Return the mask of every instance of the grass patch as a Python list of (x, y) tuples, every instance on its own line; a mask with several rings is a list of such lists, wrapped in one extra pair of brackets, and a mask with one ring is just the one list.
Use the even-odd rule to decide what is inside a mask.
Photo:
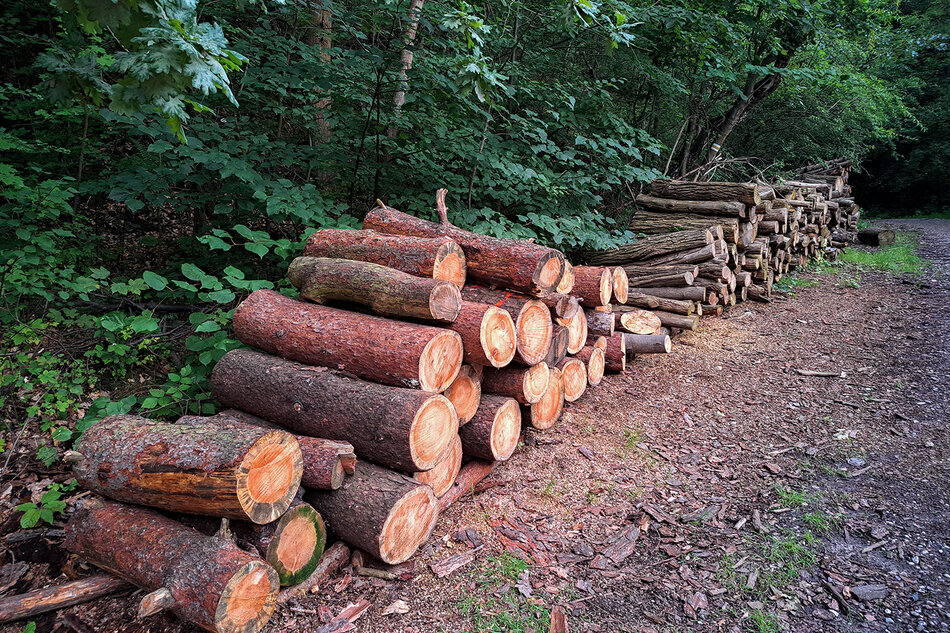
[(822, 534), (828, 534), (840, 524), (840, 517), (819, 511), (804, 514), (801, 519), (802, 521), (811, 531)]
[(796, 295), (795, 291), (801, 289), (815, 287), (820, 284), (816, 279), (802, 278), (795, 275), (787, 275), (773, 285), (773, 290), (794, 296)]
[(797, 491), (776, 484), (775, 489), (782, 506), (790, 508), (798, 508), (818, 499), (816, 495), (807, 493), (803, 491)]
[(772, 612), (761, 610), (755, 610), (750, 613), (749, 630), (758, 633), (778, 633), (781, 629), (781, 623), (777, 616)]
[(472, 633), (527, 633), (531, 631), (547, 631), (550, 626), (550, 611), (537, 599), (523, 597), (513, 585), (525, 571), (530, 571), (530, 564), (508, 552), (489, 558), (469, 574), (478, 588), (456, 605), (459, 612), (471, 618), (472, 628), (466, 630)]
[(873, 269), (888, 272), (903, 274), (921, 275), (926, 261), (916, 254), (917, 243), (913, 236), (903, 231), (896, 234), (895, 244), (870, 251), (851, 249), (842, 254), (841, 261), (851, 263), (863, 268)]
[(787, 533), (782, 537), (773, 536), (764, 542), (762, 548), (762, 557), (766, 564), (760, 575), (760, 581), (764, 587), (771, 585), (780, 589), (787, 586), (799, 577), (799, 572), (813, 566), (817, 563), (817, 555), (813, 549), (817, 539), (810, 530), (801, 535)]

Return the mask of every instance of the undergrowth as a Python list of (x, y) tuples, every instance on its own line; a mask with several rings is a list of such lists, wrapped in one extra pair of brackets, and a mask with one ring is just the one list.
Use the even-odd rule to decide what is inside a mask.
[(538, 599), (522, 595), (517, 588), (518, 582), (523, 587), (530, 587), (528, 579), (532, 568), (527, 562), (506, 552), (498, 556), (488, 558), (473, 571), (469, 573), (469, 578), (477, 588), (457, 603), (457, 610), (472, 619), (472, 633), (525, 633), (529, 631), (547, 631), (550, 625), (551, 611)]
[(902, 274), (922, 275), (926, 261), (916, 254), (917, 241), (911, 234), (899, 231), (896, 235), (895, 244), (868, 251), (867, 250), (851, 249), (842, 254), (841, 261), (854, 264), (860, 268), (864, 268)]

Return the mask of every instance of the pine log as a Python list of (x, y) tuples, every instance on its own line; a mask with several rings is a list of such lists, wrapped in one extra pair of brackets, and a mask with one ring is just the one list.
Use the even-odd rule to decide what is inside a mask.
[(277, 423), (299, 434), (349, 442), (355, 447), (357, 455), (406, 472), (428, 470), (442, 459), (457, 431), (458, 416), (451, 402), (443, 396), (410, 389), (403, 389), (362, 381), (325, 368), (305, 366), (249, 350), (232, 350), (221, 359), (212, 372), (211, 389), (213, 397), (228, 407), (242, 410)]
[(542, 397), (537, 403), (531, 404), (528, 411), (523, 414), (523, 420), (528, 420), (533, 428), (542, 430), (552, 427), (559, 418), (563, 410), (564, 398), (564, 387), (561, 372), (555, 367), (549, 367), (550, 373), (547, 387)]
[(758, 205), (761, 201), (758, 185), (753, 184), (725, 182), (698, 182), (675, 180), (659, 179), (652, 181), (650, 188), (652, 195), (663, 198), (669, 198), (681, 200), (706, 200), (737, 201), (750, 205)]
[[(694, 286), (688, 286), (684, 287), (651, 287), (643, 291), (643, 295), (648, 300), (655, 298), (664, 298), (680, 300), (701, 301), (705, 300), (705, 288)], [(647, 308), (655, 308), (659, 305), (648, 306), (644, 305), (640, 305), (636, 307)]]
[(542, 397), (547, 388), (550, 370), (547, 364), (543, 362), (531, 367), (508, 367), (496, 370), (486, 369), (482, 378), (482, 388), (484, 393), (507, 397), (516, 399), (519, 403), (527, 405), (537, 403)]
[(0, 597), (0, 623), (33, 618), (44, 613), (61, 609), (133, 589), (132, 585), (111, 574), (99, 574), (45, 588), (32, 590), (22, 594)]
[(715, 237), (713, 231), (708, 226), (700, 229), (681, 231), (649, 236), (613, 249), (585, 253), (586, 260), (593, 265), (623, 265), (684, 250), (693, 250), (713, 243)]
[(518, 403), (515, 399), (503, 396), (489, 395), (484, 398), (481, 406), (470, 424), (463, 428), (460, 433), (463, 450), (466, 455), (492, 461), (505, 461), (512, 455), (517, 447), (521, 431), (521, 410)]
[(459, 426), (466, 424), (476, 412), (480, 401), (482, 390), (482, 380), (481, 373), (469, 365), (463, 365), (456, 379), (444, 394), (454, 406), (459, 418)]
[(890, 230), (877, 228), (862, 229), (858, 233), (858, 239), (861, 243), (874, 246), (884, 246), (894, 244), (895, 240), (895, 232)]
[(343, 541), (338, 541), (326, 549), (319, 563), (310, 576), (298, 584), (283, 589), (278, 595), (277, 602), (283, 604), (295, 598), (300, 597), (318, 589), (343, 566), (350, 560), (350, 550)]
[(694, 331), (698, 329), (699, 319), (696, 315), (689, 316), (674, 314), (668, 312), (656, 311), (655, 314), (660, 320), (663, 326), (677, 329)]
[(462, 443), (458, 435), (451, 442), (449, 450), (441, 461), (428, 471), (413, 473), (413, 479), (430, 487), (437, 498), (441, 497), (450, 489), (461, 467), (463, 455)]
[(612, 269), (612, 273), (613, 277), (612, 281), (613, 297), (616, 303), (623, 304), (627, 302), (629, 291), (629, 280), (624, 268), (619, 266)]
[(607, 267), (585, 266), (574, 266), (575, 281), (572, 295), (583, 299), (585, 306), (595, 306), (609, 304), (613, 290), (613, 278), (611, 270)]
[(556, 293), (561, 294), (570, 295), (573, 289), (575, 280), (573, 265), (565, 259), (564, 266), (564, 271), (561, 279), (556, 288)]
[(517, 334), (516, 343), (517, 354), (516, 360), (530, 366), (542, 361), (550, 347), (553, 325), (550, 309), (543, 302), (526, 296), (504, 291), (493, 290), (480, 286), (468, 285), (462, 291), (462, 298), (466, 301), (491, 305), (505, 310), (514, 321)]
[(660, 319), (651, 311), (634, 308), (628, 308), (618, 311), (618, 329), (633, 334), (652, 334), (661, 324)]
[(494, 286), (511, 288), (534, 295), (543, 294), (554, 291), (563, 276), (564, 258), (559, 251), (521, 240), (495, 238), (460, 229), (445, 221), (439, 224), (420, 219), (384, 205), (371, 210), (364, 219), (363, 228), (388, 233), (421, 237), (449, 237), (459, 244), (466, 256), (467, 272), (470, 279)]
[(623, 267), (628, 276), (628, 285), (630, 276), (634, 277), (651, 276), (663, 274), (680, 274), (687, 273), (694, 277), (699, 275), (700, 264), (680, 264), (666, 265), (646, 264), (642, 265), (634, 264), (628, 264)]
[(564, 387), (564, 398), (566, 402), (573, 402), (579, 399), (585, 393), (587, 386), (587, 366), (583, 361), (575, 357), (567, 357), (561, 361), (557, 367), (561, 372), (562, 379)]
[(707, 261), (716, 257), (720, 251), (716, 242), (694, 250), (677, 252), (664, 256), (652, 258), (648, 260), (644, 260), (642, 263), (649, 266), (658, 265), (695, 264)]
[(443, 391), (453, 382), (461, 367), (463, 352), (461, 338), (456, 334), (441, 328), (405, 323), (297, 301), (270, 290), (258, 290), (251, 294), (234, 312), (233, 323), (236, 337), (245, 343), (291, 360), (343, 370), (370, 381), (438, 393)]
[(647, 289), (654, 287), (683, 287), (692, 285), (694, 278), (693, 274), (689, 271), (676, 273), (660, 272), (649, 274), (636, 274), (628, 272), (629, 278), (630, 288), (638, 292), (645, 294)]
[(666, 354), (671, 352), (671, 341), (669, 335), (641, 335), (625, 333), (624, 335), (626, 352), (630, 361), (634, 355), (641, 354)]
[(466, 464), (460, 471), (450, 491), (438, 500), (438, 510), (443, 513), (450, 505), (458, 501), (467, 494), (475, 495), (475, 486), (491, 474), (494, 469), (500, 462), (474, 459)]
[[(463, 359), (470, 364), (496, 367), (503, 367), (513, 360), (517, 351), (517, 335), (514, 321), (505, 310), (487, 304), (463, 301), (461, 310), (455, 322), (446, 326), (460, 336), (463, 343)], [(546, 317), (549, 311), (541, 304)]]
[[(568, 337), (567, 354), (576, 354), (583, 346), (586, 341), (588, 334), (587, 318), (584, 310), (580, 309), (572, 319), (558, 319), (558, 324), (568, 328)], [(550, 367), (557, 364), (555, 363), (548, 363)]]
[[(635, 301), (629, 302), (631, 306), (635, 306), (642, 309), (658, 309), (679, 314), (685, 314), (687, 315), (695, 313), (695, 305), (692, 301), (686, 300), (687, 301), (666, 298), (662, 297), (650, 297), (651, 301)], [(621, 306), (617, 308), (617, 312), (623, 312), (622, 308), (627, 306)], [(648, 288), (644, 290), (652, 290)]]
[(142, 508), (96, 499), (88, 499), (74, 512), (66, 526), (66, 549), (148, 591), (164, 588), (172, 595), (171, 611), (185, 621), (218, 633), (255, 633), (263, 628), (275, 610), (279, 581), (277, 572), (257, 557), (243, 551), (230, 540), (206, 536), (156, 512)]
[(608, 312), (597, 310), (590, 310), (586, 314), (588, 328), (588, 336), (593, 334), (605, 336), (613, 336), (615, 329), (615, 316), (613, 311)]
[(640, 205), (654, 211), (659, 212), (678, 214), (693, 214), (714, 216), (739, 217), (744, 210), (744, 203), (736, 200), (682, 200), (652, 196), (645, 194), (641, 194), (636, 197), (636, 202)]
[(585, 363), (587, 374), (587, 383), (591, 386), (596, 386), (600, 384), (603, 378), (605, 368), (604, 351), (597, 347), (588, 345), (581, 349), (575, 357)]
[(316, 232), (307, 241), (304, 251), (305, 256), (349, 259), (374, 263), (414, 275), (452, 282), (461, 290), (466, 280), (466, 262), (464, 253), (459, 245), (447, 237), (428, 238), (393, 235), (367, 230), (324, 229)]
[(572, 318), (580, 308), (580, 304), (577, 298), (573, 296), (555, 293), (542, 297), (541, 301), (547, 305), (551, 311), (552, 318)]
[(642, 210), (635, 213), (628, 226), (629, 230), (650, 235), (654, 235), (691, 230), (713, 229), (713, 227), (720, 227), (727, 239), (734, 239), (739, 229), (739, 219), (705, 215), (660, 213)]
[[(549, 366), (554, 366), (563, 358), (567, 355), (570, 338), (570, 332), (568, 328), (556, 323), (553, 328), (552, 342), (547, 354), (543, 362)], [(573, 321), (581, 312), (579, 309), (574, 315), (566, 320), (569, 322)]]
[(328, 529), (352, 546), (366, 551), (385, 563), (396, 564), (407, 561), (431, 534), (438, 519), (438, 502), (431, 488), (406, 476), (371, 463), (363, 462), (352, 477), (348, 478), (340, 489), (332, 492), (312, 491), (305, 493), (304, 499), (316, 508), (325, 519)]
[(607, 343), (607, 337), (601, 336), (592, 336), (587, 339), (586, 346), (592, 346), (603, 351), (607, 350), (606, 349)]
[(606, 339), (607, 343), (604, 353), (605, 370), (619, 373), (624, 371), (626, 367), (626, 353), (625, 334), (621, 331)]
[(179, 512), (249, 520), (255, 523), (267, 523), (275, 520), (289, 507), (300, 484), (304, 461), (298, 442), (290, 433), (262, 429), (228, 429), (209, 424), (172, 424), (129, 415), (113, 415), (100, 420), (84, 433), (74, 448), (81, 459), (73, 465), (73, 472), (80, 485), (99, 494), (121, 501)]

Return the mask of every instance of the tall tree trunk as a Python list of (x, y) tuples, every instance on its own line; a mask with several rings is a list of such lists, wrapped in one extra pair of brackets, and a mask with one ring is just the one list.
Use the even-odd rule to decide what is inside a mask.
[[(425, 0), (411, 0), (409, 7), (406, 26), (403, 36), (403, 48), (400, 55), (401, 63), (399, 74), (399, 84), (394, 96), (394, 119), (398, 119), (405, 101), (405, 97), (408, 86), (408, 72), (412, 67), (414, 55), (413, 51), (420, 17)], [(387, 129), (387, 136), (394, 139), (398, 132), (396, 126), (392, 125)]]
[[(324, 0), (320, 9), (313, 12), (312, 17), (312, 26), (308, 39), (308, 44), (312, 46), (319, 46), (320, 50), (318, 57), (322, 63), (329, 65), (331, 60), (330, 51), (332, 44), (331, 36), (332, 28), (332, 0)], [(326, 112), (329, 108), (331, 103), (331, 96), (318, 87), (316, 91), (318, 98), (314, 104), (316, 120), (320, 142), (325, 142), (329, 140), (331, 135), (328, 121), (326, 119)]]

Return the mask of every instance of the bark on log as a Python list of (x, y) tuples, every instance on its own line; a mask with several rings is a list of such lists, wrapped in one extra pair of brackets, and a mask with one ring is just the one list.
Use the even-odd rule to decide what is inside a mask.
[(235, 309), (233, 321), (236, 336), (243, 342), (279, 356), (312, 365), (319, 365), (340, 369), (374, 382), (438, 393), (443, 391), (453, 382), (461, 367), (463, 351), (461, 338), (456, 334), (441, 328), (400, 322), (297, 301), (270, 290), (257, 290)]
[(607, 339), (607, 344), (604, 352), (605, 370), (620, 373), (624, 371), (626, 367), (626, 354), (625, 333), (619, 332)]
[(460, 430), (460, 434), (463, 450), (466, 455), (491, 461), (503, 461), (508, 459), (516, 449), (521, 431), (521, 408), (515, 399), (503, 396), (489, 395), (484, 398), (481, 406), (470, 424)]
[[(583, 346), (586, 341), (588, 334), (587, 318), (584, 310), (580, 309), (572, 319), (559, 319), (558, 324), (568, 328), (568, 338), (567, 353), (572, 354), (576, 354)], [(548, 363), (550, 367), (557, 364), (556, 363)]]
[(409, 274), (453, 282), (460, 290), (464, 285), (466, 278), (466, 262), (464, 253), (459, 245), (447, 237), (428, 238), (393, 235), (367, 230), (324, 229), (316, 232), (306, 241), (304, 256), (338, 258), (369, 262), (395, 269)]
[(613, 278), (611, 270), (606, 267), (582, 266), (574, 266), (575, 281), (572, 295), (583, 299), (584, 305), (590, 307), (609, 304), (613, 290)]
[[(701, 287), (691, 286), (685, 287), (651, 287), (647, 290), (642, 291), (642, 295), (648, 299), (653, 298), (664, 298), (680, 300), (705, 301), (705, 289)], [(659, 306), (641, 306), (636, 307), (643, 307), (654, 308)]]
[(635, 198), (638, 204), (653, 211), (676, 214), (690, 214), (732, 217), (739, 217), (744, 211), (744, 203), (736, 200), (685, 200), (657, 197), (645, 194), (640, 194)]
[(453, 503), (458, 501), (467, 494), (475, 494), (475, 486), (491, 474), (498, 462), (494, 461), (489, 462), (475, 459), (467, 463), (461, 470), (449, 492), (438, 500), (438, 506), (439, 512), (443, 512)]
[(446, 326), (460, 336), (463, 344), (463, 358), (467, 363), (481, 366), (502, 367), (508, 365), (515, 357), (517, 350), (517, 337), (515, 323), (507, 311), (487, 304), (463, 301), (461, 311), (455, 322)]
[(340, 489), (332, 492), (312, 491), (305, 493), (304, 499), (315, 507), (323, 516), (329, 530), (351, 545), (372, 554), (385, 563), (396, 564), (406, 561), (429, 538), (438, 518), (438, 502), (431, 488), (406, 476), (365, 461)]
[(658, 305), (657, 297), (639, 292), (633, 292), (628, 295), (628, 304), (633, 307), (638, 307), (644, 309), (655, 309)]
[(636, 274), (628, 272), (630, 288), (635, 291), (645, 294), (647, 289), (654, 287), (683, 287), (692, 285), (695, 276), (690, 272), (683, 272), (675, 273), (661, 272), (649, 274)]
[(695, 249), (713, 243), (714, 238), (713, 231), (707, 227), (699, 229), (675, 232), (649, 236), (613, 249), (585, 253), (586, 260), (593, 265), (623, 265), (678, 251)]
[(407, 472), (428, 470), (442, 459), (457, 431), (458, 415), (450, 401), (443, 396), (410, 389), (401, 389), (362, 381), (325, 368), (305, 366), (249, 350), (233, 350), (224, 356), (213, 370), (211, 379), (212, 395), (226, 406), (242, 410), (277, 423), (299, 434), (350, 442), (358, 455)]
[(615, 329), (615, 316), (614, 312), (607, 312), (596, 310), (586, 312), (588, 336), (593, 334), (605, 336), (613, 336)]
[(478, 408), (482, 391), (482, 374), (469, 365), (463, 365), (456, 379), (444, 394), (452, 403), (459, 418), (459, 427), (470, 421)]
[[(628, 301), (629, 305), (644, 309), (656, 309), (681, 314), (693, 314), (695, 311), (694, 301), (670, 299), (662, 297), (649, 297), (649, 300), (641, 301)], [(619, 307), (615, 310), (619, 313), (624, 311)], [(653, 290), (649, 288), (645, 290)]]
[(386, 233), (424, 237), (450, 237), (465, 251), (468, 275), (471, 279), (495, 286), (510, 288), (535, 295), (553, 292), (563, 276), (564, 256), (558, 251), (521, 240), (495, 238), (463, 230), (448, 224), (436, 224), (398, 211), (388, 206), (373, 208), (363, 220), (363, 228)]
[(530, 405), (529, 410), (523, 414), (523, 419), (527, 419), (534, 428), (542, 430), (552, 427), (559, 418), (563, 410), (564, 398), (564, 387), (561, 372), (555, 367), (549, 367), (550, 373), (547, 387), (541, 399), (536, 403)]
[(486, 369), (482, 378), (482, 388), (485, 393), (516, 399), (519, 403), (527, 405), (537, 403), (542, 397), (547, 388), (550, 373), (549, 366), (543, 362), (531, 367), (508, 367), (496, 370)]
[(736, 201), (755, 206), (761, 202), (758, 186), (754, 184), (725, 182), (697, 182), (659, 179), (653, 181), (650, 188), (652, 195), (663, 198), (669, 198), (681, 200), (707, 200)]
[(551, 309), (552, 318), (572, 318), (580, 308), (580, 304), (577, 298), (573, 296), (557, 293), (553, 293), (542, 298), (541, 301)]
[(771, 292), (763, 286), (753, 284), (746, 288), (748, 298), (758, 301), (767, 303), (771, 301)]
[(257, 557), (243, 551), (229, 540), (206, 536), (158, 513), (142, 508), (90, 498), (73, 514), (66, 526), (65, 548), (70, 551), (148, 591), (167, 588), (173, 599), (172, 612), (185, 621), (218, 633), (253, 633), (263, 628), (275, 609), (279, 583), (277, 572)]
[(461, 439), (457, 435), (450, 445), (449, 449), (444, 458), (431, 469), (423, 472), (417, 472), (412, 476), (416, 481), (428, 485), (432, 490), (436, 497), (440, 497), (450, 489), (461, 467), (463, 454)]
[(613, 277), (612, 281), (613, 297), (616, 303), (620, 304), (624, 304), (628, 301), (629, 287), (629, 282), (628, 277), (623, 267), (618, 267), (612, 268), (612, 273)]
[(631, 276), (635, 278), (640, 277), (650, 277), (663, 274), (677, 274), (688, 273), (694, 277), (699, 275), (700, 264), (656, 265), (650, 264), (646, 265), (628, 264), (623, 267), (628, 276), (628, 281)]
[(634, 334), (652, 334), (661, 324), (660, 319), (651, 311), (634, 308), (630, 308), (618, 313), (618, 328), (623, 331)]
[(478, 286), (468, 285), (462, 291), (462, 298), (466, 301), (491, 305), (505, 310), (515, 322), (517, 354), (516, 360), (530, 366), (542, 361), (549, 349), (553, 332), (553, 324), (550, 310), (546, 304), (541, 301), (526, 296), (504, 291), (498, 291)]
[(624, 334), (626, 349), (628, 357), (638, 354), (666, 354), (671, 352), (671, 341), (669, 336), (665, 335), (648, 335)]
[(694, 264), (704, 262), (713, 259), (720, 253), (717, 244), (713, 243), (700, 248), (688, 251), (683, 251), (667, 255), (646, 260), (643, 263), (647, 265), (663, 265)]
[(453, 322), (461, 307), (461, 295), (458, 287), (452, 282), (414, 276), (400, 271), (376, 264), (352, 260), (308, 257), (297, 257), (288, 268), (288, 278), (299, 291), (301, 298), (322, 304), (332, 301), (347, 301), (367, 306), (374, 312), (381, 315)]
[(573, 402), (579, 399), (585, 393), (587, 386), (587, 366), (583, 361), (575, 357), (569, 357), (562, 360), (557, 367), (561, 372), (562, 380), (564, 387), (564, 398), (566, 402)]
[(134, 587), (120, 578), (110, 574), (98, 574), (93, 576), (19, 594), (0, 598), (0, 623), (33, 618), (41, 614), (65, 608), (132, 589)]
[(229, 429), (210, 424), (171, 424), (129, 415), (114, 415), (102, 419), (85, 432), (75, 447), (81, 458), (72, 468), (77, 481), (85, 488), (117, 500), (179, 512), (249, 520), (255, 523), (268, 523), (277, 519), (290, 505), (299, 487), (303, 468), (303, 460), (298, 441), (289, 433), (264, 429)]
[(586, 346), (592, 346), (603, 351), (606, 350), (607, 341), (607, 337), (601, 336), (592, 336), (588, 338)]
[(667, 234), (689, 230), (700, 230), (704, 229), (721, 230), (727, 239), (734, 239), (739, 229), (739, 219), (705, 215), (685, 214), (676, 215), (642, 210), (635, 213), (628, 226), (631, 231), (653, 235)]
[(675, 328), (682, 330), (696, 331), (698, 329), (699, 319), (696, 315), (689, 316), (674, 314), (667, 312), (658, 311), (654, 313), (660, 318), (661, 323), (664, 327)]
[(602, 349), (594, 346), (588, 345), (578, 352), (576, 358), (585, 363), (587, 374), (587, 381), (590, 386), (596, 386), (600, 384), (604, 375), (605, 367), (604, 353)]
[(858, 231), (858, 239), (861, 243), (874, 246), (882, 246), (895, 244), (895, 235), (894, 231), (877, 228), (869, 228)]
[[(543, 362), (549, 366), (554, 366), (567, 355), (570, 334), (568, 328), (556, 323), (553, 330), (552, 342), (547, 354)], [(580, 309), (574, 315), (566, 320), (570, 321), (578, 316)]]

